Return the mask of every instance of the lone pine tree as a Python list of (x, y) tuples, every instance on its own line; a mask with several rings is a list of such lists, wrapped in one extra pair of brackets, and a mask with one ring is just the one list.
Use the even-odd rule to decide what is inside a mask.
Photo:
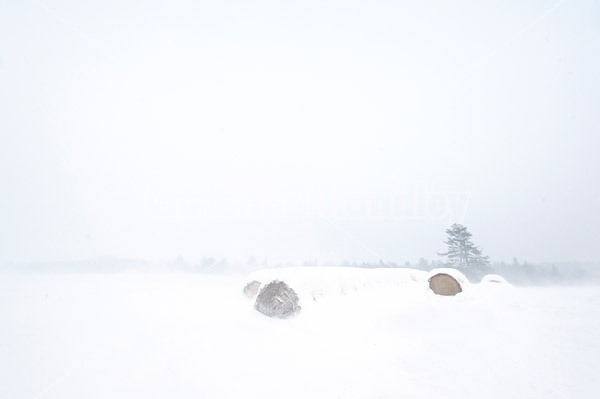
[(448, 252), (437, 254), (446, 258), (445, 265), (459, 269), (466, 270), (475, 268), (482, 269), (489, 267), (489, 256), (483, 256), (481, 250), (471, 242), (472, 234), (463, 226), (459, 224), (453, 224), (450, 228), (446, 230), (448, 238), (445, 242), (448, 246)]

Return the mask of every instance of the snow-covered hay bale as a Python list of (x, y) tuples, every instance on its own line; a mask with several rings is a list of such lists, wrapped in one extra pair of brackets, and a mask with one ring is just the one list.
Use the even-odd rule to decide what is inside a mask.
[(481, 283), (487, 284), (487, 283), (491, 284), (495, 284), (510, 285), (502, 276), (495, 274), (489, 274), (487, 275), (486, 275), (482, 278)]
[(301, 309), (298, 296), (295, 291), (284, 282), (276, 280), (269, 283), (260, 290), (255, 303), (255, 309), (266, 316), (286, 319), (299, 313)]
[(249, 298), (254, 298), (258, 293), (261, 283), (258, 281), (254, 280), (250, 282), (244, 287), (244, 294)]
[(368, 269), (352, 267), (295, 267), (257, 270), (248, 276), (247, 281), (285, 281), (302, 299), (307, 306), (322, 299), (353, 295), (360, 293), (378, 293), (387, 292), (391, 293), (404, 292), (407, 296), (411, 292), (417, 292), (427, 280), (429, 273), (419, 270), (399, 268), (384, 268)]
[(431, 272), (429, 280), (428, 280), (430, 289), (437, 295), (449, 296), (453, 296), (463, 291), (463, 286), (467, 281), (466, 277), (461, 273), (454, 269), (436, 269)]
[(480, 284), (477, 284), (478, 288), (483, 292), (492, 292), (496, 293), (501, 292), (507, 292), (515, 288), (514, 286), (501, 276), (494, 274), (490, 274), (483, 277)]

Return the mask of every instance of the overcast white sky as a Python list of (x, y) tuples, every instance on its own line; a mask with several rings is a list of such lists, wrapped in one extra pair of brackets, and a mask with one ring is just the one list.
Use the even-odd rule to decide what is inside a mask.
[(0, 0), (0, 262), (92, 259), (105, 256), (151, 259), (198, 259), (205, 255), (244, 259), (251, 254), (272, 259), (417, 260), (443, 250), (444, 230), (451, 221), (463, 222), (474, 233), (474, 239), (495, 261), (516, 257), (531, 261), (596, 260), (600, 233), (600, 4), (591, 0), (554, 0), (458, 1), (118, 1)]

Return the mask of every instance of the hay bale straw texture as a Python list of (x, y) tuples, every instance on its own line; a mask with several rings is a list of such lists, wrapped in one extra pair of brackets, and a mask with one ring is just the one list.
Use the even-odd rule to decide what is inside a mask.
[(448, 274), (444, 273), (439, 273), (432, 276), (429, 280), (429, 287), (434, 293), (438, 295), (449, 296), (453, 296), (463, 291), (459, 282), (455, 278)]
[(249, 298), (254, 298), (258, 293), (261, 283), (258, 281), (254, 280), (250, 282), (244, 287), (244, 294)]
[(275, 280), (269, 283), (261, 290), (257, 297), (255, 304), (255, 309), (266, 316), (284, 319), (295, 315), (299, 313), (301, 309), (299, 305), (299, 299), (295, 291), (289, 287), (285, 282)]

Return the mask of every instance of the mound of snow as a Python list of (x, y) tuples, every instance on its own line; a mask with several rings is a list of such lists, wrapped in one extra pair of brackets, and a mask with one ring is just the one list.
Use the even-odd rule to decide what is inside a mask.
[(496, 284), (507, 285), (511, 286), (511, 284), (507, 282), (505, 278), (499, 275), (495, 274), (488, 274), (483, 277), (481, 281), (482, 284)]
[(481, 298), (490, 295), (496, 296), (496, 294), (506, 292), (506, 293), (511, 292), (516, 288), (500, 275), (490, 274), (483, 277), (480, 284), (473, 286), (478, 288), (478, 293)]

